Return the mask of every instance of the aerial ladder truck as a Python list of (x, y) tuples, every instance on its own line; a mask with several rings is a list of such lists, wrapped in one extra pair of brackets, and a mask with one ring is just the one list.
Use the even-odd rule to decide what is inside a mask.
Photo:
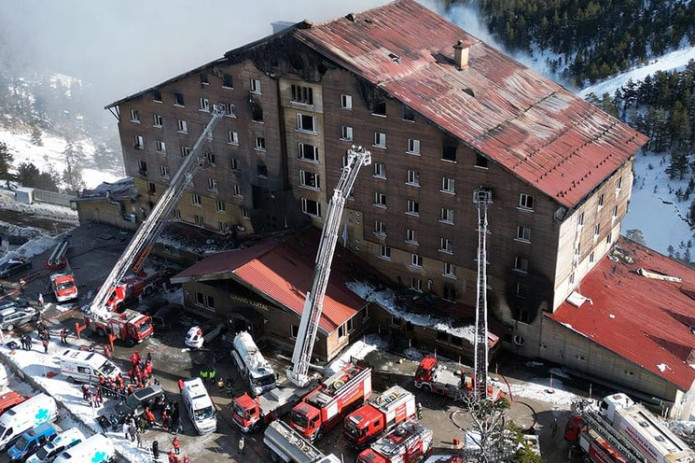
[(125, 292), (120, 283), (128, 273), (139, 272), (152, 249), (168, 218), (178, 203), (186, 188), (200, 169), (206, 167), (207, 162), (199, 157), (206, 140), (225, 113), (224, 108), (216, 106), (211, 119), (196, 142), (192, 151), (183, 161), (167, 188), (152, 209), (150, 213), (137, 230), (128, 245), (102, 285), (86, 311), (85, 324), (93, 323), (95, 332), (112, 335), (130, 345), (141, 342), (152, 334), (152, 327), (148, 317), (130, 310), (120, 313), (114, 313), (113, 309), (117, 307), (120, 300), (126, 296)]
[[(311, 288), (307, 293), (292, 359), (293, 366), (287, 373), (292, 385), (278, 387), (255, 398), (245, 394), (235, 399), (232, 404), (233, 419), (243, 432), (261, 429), (265, 424), (286, 413), (307, 394), (316, 392), (309, 387), (314, 377), (309, 375), (310, 361), (318, 329), (334, 253), (338, 238), (341, 219), (345, 204), (361, 167), (371, 164), (371, 153), (361, 147), (352, 147), (347, 154), (347, 161), (329, 204), (315, 261)], [(330, 386), (331, 401), (339, 403), (342, 395), (355, 390), (361, 390), (371, 394), (371, 371), (365, 375), (362, 368), (347, 364), (341, 373), (341, 379), (328, 385), (318, 385), (324, 393), (328, 394), (326, 387)], [(329, 413), (321, 416), (331, 423), (338, 422), (335, 416), (348, 410), (333, 410)], [(308, 406), (304, 408), (309, 412), (315, 411)], [(354, 403), (352, 396), (349, 404)]]

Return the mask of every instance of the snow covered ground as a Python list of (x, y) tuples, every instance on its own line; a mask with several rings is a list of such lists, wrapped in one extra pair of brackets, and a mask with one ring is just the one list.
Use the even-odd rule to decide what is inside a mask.
[[(22, 162), (33, 163), (42, 173), (51, 171), (62, 173), (66, 164), (64, 152), (67, 146), (67, 140), (44, 133), (42, 137), (43, 146), (38, 146), (31, 143), (31, 137), (29, 133), (13, 133), (4, 128), (0, 128), (0, 141), (5, 143), (14, 157), (14, 167), (19, 166)], [(93, 188), (104, 182), (111, 182), (123, 177), (123, 172), (99, 170), (91, 168), (83, 168), (82, 176), (87, 188)], [(84, 154), (89, 158), (93, 158), (95, 149), (93, 142), (87, 138), (74, 143), (81, 145)]]

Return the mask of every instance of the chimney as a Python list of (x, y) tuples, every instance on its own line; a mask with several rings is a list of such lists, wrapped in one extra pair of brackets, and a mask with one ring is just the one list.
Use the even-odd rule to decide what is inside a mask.
[(457, 44), (454, 47), (454, 62), (458, 69), (463, 69), (469, 66), (468, 65), (469, 51), (470, 47), (464, 45), (463, 40), (458, 40)]

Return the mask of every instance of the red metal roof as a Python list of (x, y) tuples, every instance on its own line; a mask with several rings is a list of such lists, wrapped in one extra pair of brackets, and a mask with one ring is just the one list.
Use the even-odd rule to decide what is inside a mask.
[[(258, 244), (244, 250), (224, 252), (210, 257), (199, 262), (172, 278), (174, 282), (217, 279), (224, 276), (236, 279), (251, 287), (257, 293), (301, 315), (303, 311), (306, 291), (310, 288), (313, 274), (315, 256), (319, 240), (319, 231), (313, 229), (303, 234), (291, 237), (282, 243), (272, 241)], [(357, 313), (367, 303), (346, 288), (344, 282), (348, 279), (346, 275), (347, 269), (359, 260), (352, 254), (340, 246), (336, 248), (330, 280), (327, 290), (320, 322), (320, 329), (325, 333), (332, 332)]]
[[(695, 379), (695, 371), (690, 365), (695, 363), (693, 352), (695, 337), (690, 327), (695, 325), (695, 271), (684, 266), (652, 250), (622, 238), (616, 244), (635, 261), (629, 264), (623, 260), (604, 257), (583, 280), (577, 291), (590, 300), (577, 307), (566, 301), (551, 315), (546, 313), (547, 317), (586, 337), (593, 342), (605, 348), (676, 385), (681, 390), (689, 390)], [(648, 278), (637, 273), (639, 268), (658, 274), (682, 278), (680, 282)]]
[[(572, 208), (621, 165), (648, 140), (645, 136), (554, 83), (470, 35), (413, 0), (399, 0), (382, 7), (322, 24), (295, 32), (295, 37), (311, 48), (382, 89), (443, 129), (511, 171), (564, 206)], [(469, 48), (469, 67), (459, 70), (453, 64), (454, 46), (459, 39)]]

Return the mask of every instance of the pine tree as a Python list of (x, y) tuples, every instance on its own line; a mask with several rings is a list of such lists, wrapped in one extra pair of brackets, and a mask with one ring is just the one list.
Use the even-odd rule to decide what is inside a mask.
[(12, 176), (9, 175), (9, 169), (11, 168), (14, 158), (12, 154), (9, 150), (5, 142), (0, 142), (0, 179), (8, 179)]

